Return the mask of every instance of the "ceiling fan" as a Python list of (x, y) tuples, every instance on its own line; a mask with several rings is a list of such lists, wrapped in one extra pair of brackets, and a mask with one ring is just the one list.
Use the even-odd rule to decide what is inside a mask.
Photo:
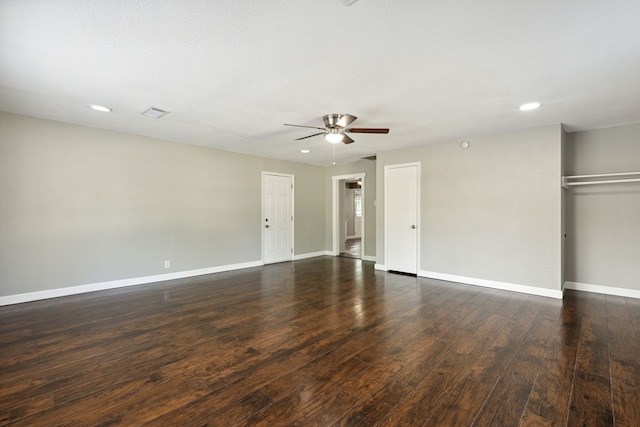
[(356, 120), (358, 117), (348, 114), (330, 114), (323, 116), (325, 127), (318, 127), (298, 125), (288, 124), (283, 124), (286, 126), (300, 127), (320, 130), (323, 131), (300, 138), (297, 138), (296, 141), (320, 135), (324, 135), (325, 139), (333, 144), (341, 142), (348, 144), (355, 142), (345, 133), (361, 133), (384, 134), (389, 134), (389, 128), (348, 128), (347, 126)]

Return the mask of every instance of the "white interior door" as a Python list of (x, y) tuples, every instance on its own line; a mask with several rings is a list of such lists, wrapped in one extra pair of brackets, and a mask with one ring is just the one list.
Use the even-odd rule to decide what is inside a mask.
[(408, 164), (408, 165), (385, 166), (385, 223), (386, 269), (390, 270), (408, 273), (417, 274), (418, 258), (418, 231), (419, 205), (418, 200), (419, 164)]
[(263, 173), (263, 260), (265, 264), (292, 260), (293, 255), (293, 176), (289, 175), (269, 174)]

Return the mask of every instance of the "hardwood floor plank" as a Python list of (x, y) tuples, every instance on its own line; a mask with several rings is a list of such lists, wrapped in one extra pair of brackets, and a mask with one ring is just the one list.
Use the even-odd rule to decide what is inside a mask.
[(613, 391), (614, 417), (616, 427), (632, 427), (637, 426), (640, 421), (640, 380), (629, 379), (625, 380), (613, 381)]
[[(11, 393), (11, 396), (3, 396), (7, 401), (20, 400), (39, 389), (43, 392), (56, 391), (56, 402), (59, 404), (125, 381), (131, 378), (151, 373), (179, 360), (184, 360), (194, 349), (188, 348), (177, 350), (173, 342), (160, 340), (156, 342), (146, 342), (141, 345), (132, 345), (130, 349), (124, 352), (111, 353), (93, 358), (84, 359), (74, 364), (66, 364), (45, 372), (46, 379), (36, 384), (19, 382), (15, 388), (3, 387), (3, 392)], [(215, 340), (210, 343), (213, 347), (220, 347), (225, 340)], [(127, 364), (127, 370), (122, 369), (123, 362)]]
[(346, 426), (369, 426), (376, 425), (389, 414), (394, 407), (411, 391), (411, 387), (404, 384), (396, 379), (392, 379), (380, 387), (371, 394), (367, 395), (356, 404), (349, 409), (335, 425)]
[(226, 387), (229, 384), (238, 382), (243, 383), (247, 390), (254, 390), (281, 376), (300, 368), (311, 360), (306, 355), (298, 353), (296, 354), (285, 354), (265, 355), (258, 360), (252, 359), (248, 360), (237, 365), (233, 365), (213, 375), (202, 380), (207, 387), (213, 391)]
[(627, 309), (630, 316), (631, 322), (636, 335), (636, 339), (640, 340), (640, 299), (630, 298), (624, 298), (627, 305)]
[(343, 414), (357, 402), (357, 398), (344, 391), (340, 390), (336, 394), (332, 394), (327, 396), (321, 396), (317, 399), (313, 398), (310, 404), (305, 405), (305, 409), (295, 418), (291, 420), (289, 426), (297, 426), (301, 427), (314, 426), (318, 427), (331, 425)]
[(559, 321), (554, 323), (550, 342), (544, 358), (543, 366), (536, 379), (528, 402), (522, 417), (521, 425), (552, 425), (557, 424), (564, 425), (568, 416), (574, 371), (576, 362), (577, 352), (584, 301), (587, 294), (574, 292), (568, 292), (565, 296)]
[(3, 409), (0, 410), (0, 426), (19, 421), (28, 416), (44, 411), (53, 407), (53, 398), (50, 393), (49, 393), (27, 401), (22, 401), (13, 407), (10, 407), (3, 402)]
[(464, 369), (470, 363), (470, 355), (452, 353), (450, 357), (445, 359), (441, 364), (431, 371), (420, 381), (415, 385), (413, 390), (394, 408), (384, 420), (381, 425), (386, 426), (416, 426), (421, 425), (432, 416), (435, 411), (444, 401), (448, 396), (449, 391), (470, 373), (470, 369)]
[(620, 297), (606, 296), (609, 329), (608, 330), (608, 338), (611, 366), (611, 375), (614, 380), (623, 380), (640, 378), (640, 338), (634, 329), (632, 318), (634, 317), (628, 310), (628, 306), (626, 301)]
[[(245, 420), (264, 408), (273, 404), (273, 399), (260, 390), (251, 393), (238, 401), (218, 410), (193, 424), (199, 426), (231, 426), (245, 423)], [(160, 417), (159, 421), (161, 426), (172, 425), (186, 425), (176, 423), (177, 420), (164, 417)]]
[(610, 371), (609, 360), (609, 344), (607, 326), (606, 300), (604, 295), (596, 294), (589, 294), (585, 305), (582, 325), (580, 342), (578, 350), (577, 368), (589, 372), (602, 376), (608, 376)]
[(369, 367), (369, 365), (354, 357), (347, 360), (336, 365), (330, 355), (327, 355), (315, 360), (297, 370), (282, 376), (275, 380), (268, 383), (262, 390), (276, 401), (280, 400), (291, 394), (318, 394), (330, 391), (341, 386), (342, 384)]
[(594, 427), (614, 425), (611, 395), (612, 397), (610, 382), (608, 378), (591, 373), (579, 369), (576, 373), (574, 383), (574, 389), (567, 426), (569, 427), (586, 426)]
[[(486, 382), (492, 370), (486, 365), (502, 359), (496, 358), (495, 350), (512, 348), (514, 343), (513, 330), (515, 323), (508, 322), (502, 315), (488, 315), (479, 309), (477, 314), (471, 314), (457, 325), (463, 333), (461, 335), (451, 334), (453, 340), (442, 347), (438, 348), (439, 352), (430, 355), (422, 359), (423, 364), (435, 363), (437, 367), (427, 375), (424, 381), (418, 383), (414, 392), (392, 412), (384, 422), (385, 425), (419, 425), (432, 415), (435, 409), (441, 405), (448, 396), (447, 393), (463, 379), (475, 372), (477, 378), (481, 378)], [(528, 325), (532, 323), (540, 306), (529, 311), (529, 317), (526, 313), (518, 320)], [(514, 315), (526, 298), (515, 300), (511, 310), (504, 310), (503, 313)], [(459, 341), (468, 341), (470, 336), (478, 338), (470, 341), (474, 343), (460, 346)], [(502, 352), (507, 358), (503, 360), (506, 367), (512, 351)], [(503, 306), (505, 300), (497, 299), (493, 301), (498, 305)], [(443, 355), (448, 355), (444, 362), (438, 363)], [(472, 350), (454, 351), (460, 348), (469, 348)], [(406, 371), (399, 377), (407, 379)], [(499, 378), (499, 368), (494, 378)], [(414, 374), (412, 384), (418, 379)]]
[(440, 406), (436, 410), (430, 418), (425, 421), (424, 426), (471, 426), (481, 408), (485, 400), (495, 385), (490, 383), (474, 381), (470, 376), (467, 376), (454, 387), (447, 395)]
[(167, 282), (96, 292), (0, 308), (0, 425), (14, 426), (65, 425), (171, 426), (264, 425), (554, 425), (633, 425), (638, 420), (640, 363), (640, 303), (632, 299), (566, 291), (564, 301), (436, 280), (375, 271), (373, 263), (347, 258), (320, 257)]
[(551, 427), (567, 425), (565, 423), (561, 423), (554, 421), (552, 421), (537, 414), (533, 413), (529, 413), (523, 417), (518, 427)]
[[(426, 349), (431, 347), (435, 351), (440, 350), (440, 354), (444, 357), (445, 348), (436, 341), (429, 338), (424, 332), (431, 329), (430, 318), (424, 323), (419, 306), (417, 310), (406, 313), (400, 318), (405, 326), (399, 330), (395, 329), (377, 338), (376, 344), (368, 347), (358, 353), (356, 357), (371, 365), (342, 385), (344, 389), (361, 398), (376, 391), (392, 377), (396, 376), (407, 362), (413, 362), (418, 359), (429, 360), (430, 365), (436, 363), (424, 354)], [(404, 384), (410, 384), (406, 380)]]
[[(556, 318), (560, 308), (547, 300), (529, 330), (524, 340), (514, 354), (508, 365), (503, 371), (474, 422), (473, 426), (517, 425), (520, 421), (524, 410), (529, 400), (533, 386), (539, 374), (552, 340), (552, 333), (554, 326), (557, 322)], [(488, 376), (490, 382), (494, 377)]]
[(259, 390), (248, 391), (237, 382), (224, 388), (211, 392), (180, 406), (173, 407), (168, 411), (159, 415), (154, 419), (146, 423), (145, 426), (153, 427), (176, 426), (216, 426), (221, 424), (216, 422), (217, 413), (225, 414), (220, 417), (230, 421), (237, 417), (246, 418), (274, 401)]
[(265, 426), (284, 425), (288, 426), (297, 425), (330, 425), (342, 414), (357, 402), (357, 398), (336, 387), (335, 389), (318, 393), (303, 392), (299, 394), (293, 393), (254, 414), (246, 419), (245, 425), (258, 426)]
[[(57, 420), (69, 425), (96, 425), (106, 423), (119, 423), (123, 425), (128, 425), (127, 418), (145, 413), (142, 408), (164, 397), (167, 393), (176, 394), (182, 399), (193, 399), (206, 394), (210, 391), (201, 383), (190, 378), (184, 377), (169, 378), (161, 372), (157, 372), (150, 375), (133, 379), (88, 395), (70, 402), (49, 409), (22, 420), (24, 425), (35, 426), (46, 426), (51, 424), (51, 420)], [(134, 412), (127, 410), (127, 408), (137, 408)]]
[[(483, 358), (480, 352), (473, 353), (480, 346), (486, 346), (486, 342), (494, 342), (494, 338), (505, 326), (505, 319), (500, 316), (483, 314), (480, 316), (470, 315), (456, 323), (452, 323), (449, 328), (436, 335), (432, 335), (432, 331), (420, 334), (414, 342), (419, 345), (421, 352), (402, 366), (398, 374), (400, 379), (408, 385), (415, 386), (434, 369), (452, 359), (467, 360), (471, 367), (471, 358), (467, 357), (463, 358), (455, 357), (459, 355), (467, 356), (474, 354), (474, 363)], [(469, 340), (470, 330), (477, 327), (477, 330), (473, 331), (474, 338)], [(486, 360), (496, 360), (486, 352)], [(484, 323), (480, 320), (484, 316)]]

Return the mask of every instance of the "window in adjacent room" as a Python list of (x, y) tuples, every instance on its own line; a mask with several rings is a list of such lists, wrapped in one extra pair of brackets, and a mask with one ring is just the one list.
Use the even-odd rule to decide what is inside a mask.
[(355, 192), (354, 196), (355, 212), (355, 216), (358, 217), (362, 217), (362, 196), (360, 192)]

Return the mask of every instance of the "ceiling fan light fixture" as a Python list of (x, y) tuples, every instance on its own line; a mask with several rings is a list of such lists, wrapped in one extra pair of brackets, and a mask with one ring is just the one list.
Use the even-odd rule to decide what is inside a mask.
[(343, 141), (344, 135), (336, 130), (334, 128), (333, 130), (325, 134), (325, 139), (329, 142), (335, 144), (339, 143)]

